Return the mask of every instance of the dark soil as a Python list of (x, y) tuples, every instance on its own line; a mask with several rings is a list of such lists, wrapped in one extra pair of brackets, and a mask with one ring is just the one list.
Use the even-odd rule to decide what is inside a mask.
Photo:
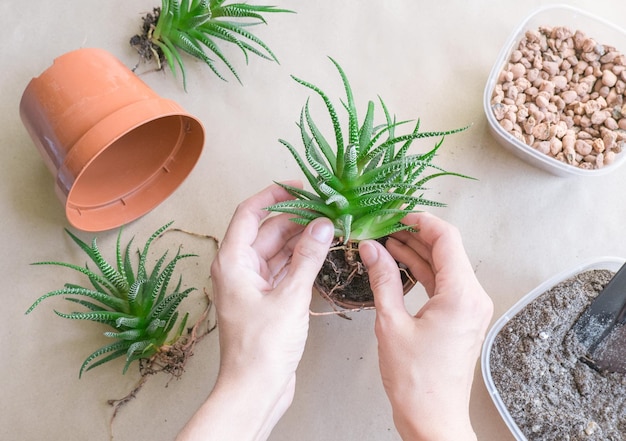
[(613, 276), (613, 272), (606, 270), (588, 270), (559, 284), (534, 300), (509, 321), (496, 336), (490, 355), (491, 373), (496, 387), (511, 416), (529, 441), (620, 441), (626, 439), (626, 375), (620, 373), (600, 372), (584, 362), (586, 352), (571, 329), (577, 319)]
[(141, 33), (133, 36), (129, 42), (132, 47), (136, 49), (139, 54), (142, 61), (148, 62), (154, 60), (156, 63), (159, 70), (164, 67), (165, 58), (163, 52), (157, 45), (152, 42), (152, 36), (160, 15), (161, 9), (160, 7), (155, 7), (152, 12), (147, 13), (142, 19)]
[[(374, 298), (369, 283), (368, 273), (359, 256), (357, 243), (350, 242), (344, 246), (340, 243), (333, 244), (319, 273), (315, 282), (316, 287), (324, 297), (332, 303), (344, 308), (365, 308), (374, 306)], [(410, 274), (407, 267), (398, 263), (400, 274), (406, 293), (414, 284), (414, 279)], [(386, 238), (377, 240), (384, 245)]]

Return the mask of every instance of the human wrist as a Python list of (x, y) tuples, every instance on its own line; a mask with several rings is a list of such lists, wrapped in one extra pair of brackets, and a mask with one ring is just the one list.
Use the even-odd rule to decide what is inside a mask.
[(448, 414), (444, 422), (436, 419), (426, 418), (420, 419), (414, 418), (410, 418), (403, 414), (401, 415), (394, 411), (394, 423), (403, 441), (478, 441), (468, 417), (459, 416), (459, 418)]
[(418, 400), (409, 400), (405, 395), (403, 399), (391, 399), (394, 424), (403, 441), (477, 441), (469, 416), (469, 405), (462, 400), (456, 400), (451, 398), (441, 399), (431, 395), (431, 400), (423, 399), (429, 394), (419, 394), (423, 398)]
[(226, 439), (235, 439), (243, 441), (261, 441), (267, 439), (275, 425), (291, 403), (295, 379), (278, 382), (263, 375), (256, 376), (253, 372), (249, 375), (220, 374), (210, 395), (180, 434), (176, 441), (220, 441)]
[[(211, 394), (219, 403), (224, 403), (233, 409), (233, 417), (231, 423), (237, 422), (252, 429), (257, 426), (261, 435), (268, 425), (270, 431), (291, 404), (295, 388), (295, 373), (290, 378), (252, 369), (242, 375), (233, 376), (227, 375), (219, 375), (214, 390)], [(263, 439), (267, 437), (259, 436), (252, 438), (235, 438), (238, 439)]]
[(477, 441), (476, 435), (469, 420), (465, 421), (457, 421), (452, 417), (446, 419), (446, 421), (437, 422), (429, 421), (408, 421), (404, 419), (400, 420), (394, 416), (394, 422), (400, 436), (405, 441)]

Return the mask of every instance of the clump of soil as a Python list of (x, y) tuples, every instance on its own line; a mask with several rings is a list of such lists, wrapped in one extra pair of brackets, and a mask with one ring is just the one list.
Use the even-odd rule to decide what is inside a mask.
[(132, 47), (136, 49), (139, 54), (142, 61), (148, 62), (153, 60), (156, 62), (158, 71), (164, 67), (165, 58), (163, 52), (152, 40), (152, 35), (160, 16), (161, 8), (156, 6), (153, 10), (142, 17), (142, 22), (141, 33), (133, 36), (129, 42)]
[[(315, 282), (315, 286), (322, 295), (333, 304), (347, 309), (360, 308), (369, 308), (374, 307), (374, 297), (369, 282), (369, 277), (366, 269), (360, 258), (358, 251), (358, 243), (350, 242), (345, 245), (337, 242), (332, 244), (329, 252)], [(399, 270), (405, 293), (413, 287), (416, 282), (405, 265), (398, 263)], [(386, 241), (385, 237), (378, 240), (383, 245)]]
[(607, 270), (588, 270), (560, 283), (531, 302), (508, 322), (496, 336), (490, 355), (491, 373), (496, 387), (512, 418), (528, 440), (555, 441), (618, 441), (626, 438), (626, 375), (621, 373), (599, 372), (584, 362), (586, 352), (571, 329), (577, 319), (615, 274)]

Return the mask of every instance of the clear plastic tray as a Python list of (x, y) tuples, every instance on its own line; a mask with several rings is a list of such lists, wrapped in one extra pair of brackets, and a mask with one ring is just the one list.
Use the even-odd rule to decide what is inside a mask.
[(552, 5), (537, 9), (522, 22), (511, 35), (504, 45), (496, 61), (488, 78), (484, 92), (483, 99), (484, 110), (492, 133), (501, 146), (523, 160), (555, 175), (563, 177), (604, 175), (613, 171), (626, 161), (626, 151), (618, 154), (614, 162), (599, 169), (588, 170), (564, 163), (536, 150), (519, 140), (502, 128), (496, 119), (491, 107), (491, 97), (500, 73), (509, 59), (512, 52), (517, 46), (527, 30), (535, 30), (542, 26), (566, 26), (574, 30), (579, 30), (600, 43), (613, 46), (622, 53), (626, 54), (626, 32), (621, 28), (613, 24), (574, 7), (563, 5)]
[(495, 385), (491, 374), (490, 363), (490, 353), (495, 338), (500, 331), (506, 324), (510, 320), (520, 311), (533, 300), (561, 282), (570, 278), (577, 274), (588, 270), (599, 269), (604, 269), (617, 272), (624, 263), (626, 259), (615, 257), (603, 257), (594, 259), (568, 270), (559, 273), (542, 283), (523, 297), (502, 316), (496, 321), (488, 333), (482, 348), (481, 363), (483, 378), (488, 391), (495, 405), (511, 432), (515, 437), (517, 441), (527, 441), (526, 437), (521, 431), (511, 416), (501, 397)]

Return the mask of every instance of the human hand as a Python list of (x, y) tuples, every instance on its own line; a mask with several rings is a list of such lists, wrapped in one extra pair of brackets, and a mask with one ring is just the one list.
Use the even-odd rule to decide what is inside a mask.
[[(484, 337), (493, 312), (492, 302), (476, 278), (462, 244), (461, 236), (456, 228), (428, 213), (416, 213), (405, 217), (405, 224), (415, 225), (416, 233), (405, 231), (396, 234), (386, 242), (387, 250), (375, 241), (363, 241), (360, 245), (361, 257), (368, 270), (376, 306), (375, 332), (378, 340), (379, 364), (384, 387), (392, 406), (395, 425), (404, 440), (476, 440), (469, 418), (469, 400), (474, 371)], [(426, 289), (429, 300), (413, 317), (405, 308), (400, 280), (394, 259), (407, 265), (413, 275)]]
[(214, 389), (206, 402), (180, 435), (179, 440), (221, 440), (226, 439), (249, 440), (266, 439), (293, 399), (296, 369), (302, 356), (308, 332), (310, 303), (313, 282), (328, 251), (334, 232), (331, 222), (325, 218), (314, 221), (305, 228), (289, 220), (289, 215), (272, 216), (263, 221), (269, 214), (264, 208), (280, 201), (291, 199), (290, 195), (279, 186), (273, 185), (240, 204), (235, 212), (211, 269), (213, 288), (219, 331), (220, 353), (220, 369)]

